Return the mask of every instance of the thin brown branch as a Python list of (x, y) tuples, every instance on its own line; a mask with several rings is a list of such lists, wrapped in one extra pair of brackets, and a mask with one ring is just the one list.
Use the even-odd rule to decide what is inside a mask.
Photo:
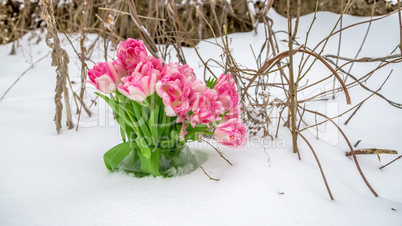
[[(296, 117), (297, 99), (297, 95), (294, 76), (293, 65), (293, 41), (297, 33), (292, 34), (292, 17), (290, 14), (290, 0), (287, 0), (287, 6), (288, 28), (288, 35), (289, 43), (288, 41), (289, 57), (289, 91), (288, 89), (290, 102), (289, 108), (290, 114), (290, 120), (291, 122), (289, 126), (292, 136), (292, 143), (293, 153), (298, 153), (297, 140), (296, 121)], [(296, 20), (296, 27), (294, 28), (294, 32), (297, 32), (297, 26), (299, 21), (300, 11), (300, 0), (298, 0), (297, 14), (298, 16)]]
[(400, 50), (402, 55), (402, 25), (401, 10), (401, 0), (398, 0), (398, 16), (399, 22), (400, 38), (399, 48)]
[[(130, 13), (119, 10), (114, 9), (110, 8), (99, 7), (98, 9), (100, 10), (111, 11), (119, 13), (125, 15), (131, 15)], [(147, 19), (151, 20), (166, 21), (166, 19), (158, 18), (151, 17), (138, 15), (136, 16), (139, 18)]]
[[(399, 153), (395, 150), (383, 149), (372, 148), (368, 148), (370, 149), (364, 149), (354, 150), (354, 152), (356, 155), (373, 154), (377, 154), (375, 155), (382, 154), (397, 154)], [(346, 156), (352, 156), (352, 153), (347, 151)]]
[(26, 70), (17, 78), (14, 82), (5, 92), (0, 99), (0, 103), (3, 100), (6, 95), (18, 82), (25, 74), (36, 66), (36, 64), (37, 64), (41, 61), (47, 57), (48, 57), (51, 52), (48, 53), (44, 56), (36, 61)]
[(401, 54), (393, 54), (395, 55), (391, 55), (377, 58), (365, 57), (358, 59), (356, 59), (345, 57), (333, 55), (325, 55), (324, 57), (336, 58), (337, 59), (353, 62), (370, 62), (385, 61), (390, 59), (401, 58)]
[(391, 164), (402, 157), (402, 155), (399, 156), (390, 162), (379, 168), (382, 169)]
[(318, 165), (322, 176), (327, 190), (329, 195), (332, 201), (333, 200), (334, 200), (333, 196), (327, 181), (323, 170), (321, 164), (317, 155), (312, 146), (304, 136), (300, 133), (299, 134), (309, 147), (313, 154)]
[(232, 163), (227, 159), (223, 156), (222, 152), (221, 152), (215, 147), (207, 141), (204, 139), (202, 140), (211, 146), (211, 147), (215, 149), (218, 154), (227, 162), (232, 166)]
[(346, 120), (344, 124), (347, 125), (352, 118), (357, 112), (361, 107), (362, 106), (364, 102), (360, 102), (362, 103), (358, 104), (358, 106), (353, 112), (350, 117)]
[(207, 174), (203, 167), (201, 165), (200, 167), (206, 176), (209, 176), (207, 177), (211, 180), (217, 181), (220, 181), (220, 179), (213, 178)]
[(356, 148), (361, 141), (362, 140), (358, 140), (355, 144), (354, 147)]

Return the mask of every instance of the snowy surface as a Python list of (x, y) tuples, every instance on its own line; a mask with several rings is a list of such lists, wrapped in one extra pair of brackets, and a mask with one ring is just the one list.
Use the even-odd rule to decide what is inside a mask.
[[(339, 134), (329, 125), (320, 127), (319, 140), (314, 137), (315, 131), (305, 134), (312, 144), (320, 159), (335, 200), (330, 200), (314, 158), (307, 146), (300, 140), (301, 162), (291, 150), (291, 138), (287, 130), (281, 126), (278, 140), (252, 140), (243, 151), (220, 148), (233, 165), (229, 165), (207, 144), (194, 143), (189, 146), (207, 153), (209, 159), (202, 165), (210, 176), (221, 180), (212, 182), (200, 168), (188, 175), (167, 179), (149, 177), (140, 179), (121, 173), (110, 173), (103, 164), (103, 153), (120, 142), (118, 128), (103, 100), (92, 107), (93, 117), (89, 118), (83, 113), (78, 131), (63, 129), (62, 134), (57, 135), (53, 121), (55, 107), (53, 101), (55, 82), (54, 68), (50, 66), (50, 58), (46, 58), (25, 74), (0, 104), (0, 225), (215, 225), (402, 225), (402, 160), (397, 161), (382, 170), (378, 168), (393, 159), (396, 155), (382, 155), (380, 162), (376, 156), (357, 156), (367, 178), (380, 197), (374, 197), (362, 180), (352, 159), (345, 156), (347, 145)], [(353, 144), (358, 140), (362, 140), (357, 148), (385, 148), (398, 150), (402, 154), (402, 111), (391, 106), (381, 99), (373, 96), (360, 110), (347, 126), (342, 125), (350, 113), (337, 120)], [(16, 55), (10, 57), (11, 45), (0, 46), (0, 57), (2, 64), (0, 75), (0, 95), (33, 63), (50, 52), (43, 40), (36, 44), (37, 37), (29, 40), (32, 34), (28, 34), (20, 42)], [(360, 57), (375, 57), (390, 54), (399, 41), (398, 19), (396, 14), (379, 22), (374, 22)], [(250, 45), (255, 49), (260, 48), (264, 40), (263, 30), (260, 26), (257, 35), (253, 32), (232, 35), (234, 55), (243, 66), (255, 67)], [(377, 90), (392, 68), (393, 73), (381, 92), (393, 101), (401, 102), (402, 65), (386, 67), (373, 75), (366, 85)], [(343, 33), (341, 56), (354, 56), (359, 48), (368, 24)], [(338, 17), (330, 13), (318, 13), (318, 17), (310, 35), (309, 44), (314, 45), (328, 34)], [(345, 103), (344, 94), (340, 94), (334, 101), (319, 102), (307, 106), (334, 115), (349, 108)], [(73, 89), (79, 89), (79, 62), (72, 48), (65, 41), (65, 47), (70, 55), (69, 73), (77, 83)], [(219, 59), (220, 50), (203, 41), (199, 46), (200, 53), (206, 59), (212, 57)], [(203, 70), (193, 50), (186, 48), (187, 60), (196, 70), (197, 76), (202, 76)], [(306, 15), (302, 20), (298, 35), (302, 44), (313, 15)], [(356, 104), (370, 94), (356, 87), (351, 90), (352, 103)], [(354, 65), (352, 73), (364, 76), (376, 63)], [(286, 20), (271, 11), (275, 30), (286, 30)], [(325, 68), (318, 65), (308, 76), (312, 80), (330, 75)], [(336, 54), (338, 40), (335, 36), (328, 44), (325, 54)], [(92, 60), (102, 60), (103, 43), (98, 45)], [(345, 15), (344, 25), (367, 19)], [(307, 97), (316, 91), (312, 90), (301, 94)], [(94, 94), (89, 94), (87, 101), (94, 98)], [(215, 68), (217, 74), (223, 73)]]

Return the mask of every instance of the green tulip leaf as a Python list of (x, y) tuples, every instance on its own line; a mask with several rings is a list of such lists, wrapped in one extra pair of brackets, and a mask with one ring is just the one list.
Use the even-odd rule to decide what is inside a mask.
[[(152, 150), (152, 155), (148, 158), (141, 153), (143, 152), (138, 152), (138, 155), (141, 161), (141, 170), (154, 176), (161, 176), (161, 174), (159, 172), (159, 160), (160, 152), (158, 148), (154, 148), (154, 150)], [(147, 148), (151, 151), (149, 147)]]
[(150, 158), (152, 153), (147, 141), (144, 137), (140, 136), (136, 138), (136, 142), (140, 150), (140, 151), (145, 158)]
[(136, 146), (134, 142), (125, 142), (115, 146), (108, 151), (104, 154), (104, 160), (106, 167), (110, 170), (114, 170), (127, 155), (132, 151), (133, 151)]

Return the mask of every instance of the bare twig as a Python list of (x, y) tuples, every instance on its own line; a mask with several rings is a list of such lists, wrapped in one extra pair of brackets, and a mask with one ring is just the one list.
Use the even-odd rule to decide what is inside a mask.
[(358, 106), (353, 112), (350, 117), (346, 120), (344, 124), (347, 125), (351, 119), (357, 112), (361, 107), (362, 106), (364, 102), (360, 102), (362, 103), (358, 104)]
[(297, 95), (294, 76), (293, 65), (293, 41), (296, 36), (300, 14), (300, 9), (301, 5), (300, 0), (297, 1), (297, 18), (295, 27), (293, 32), (292, 29), (292, 17), (290, 14), (290, 0), (287, 0), (287, 6), (288, 28), (288, 36), (289, 42), (288, 40), (289, 58), (289, 91), (290, 105), (289, 107), (291, 124), (290, 122), (290, 128), (292, 136), (292, 141), (293, 153), (298, 153), (297, 140), (296, 121), (296, 117), (297, 99)]
[(401, 52), (401, 56), (402, 54), (402, 25), (401, 10), (401, 0), (398, 0), (398, 15), (399, 23), (400, 39), (399, 48)]
[(358, 140), (355, 144), (354, 147), (356, 148), (361, 141), (362, 140)]
[[(368, 149), (364, 149), (354, 150), (354, 152), (357, 156), (357, 154), (361, 155), (368, 154), (397, 154), (399, 153), (395, 150), (383, 149), (372, 148)], [(351, 156), (354, 155), (350, 152), (347, 152), (346, 155), (347, 156)]]
[(14, 85), (16, 85), (21, 78), (29, 71), (35, 67), (37, 63), (38, 64), (41, 61), (47, 57), (48, 57), (51, 52), (47, 53), (46, 55), (39, 59), (35, 62), (26, 70), (17, 78), (14, 82), (6, 91), (2, 96), (0, 99), (0, 103), (3, 100), (7, 93), (11, 90)]
[(401, 54), (393, 54), (395, 55), (391, 55), (377, 58), (366, 57), (358, 59), (354, 58), (343, 57), (334, 55), (326, 55), (323, 57), (327, 57), (339, 59), (352, 62), (370, 62), (385, 61), (390, 59), (401, 58)]
[(215, 147), (207, 141), (204, 139), (202, 140), (211, 146), (211, 147), (215, 149), (218, 154), (227, 162), (232, 166), (232, 163), (227, 159), (223, 156), (222, 152), (221, 152)]
[(379, 168), (380, 169), (382, 169), (394, 162), (402, 157), (402, 155), (399, 156), (390, 162)]
[[(98, 9), (101, 10), (110, 11), (117, 12), (124, 15), (131, 15), (130, 13), (119, 10), (114, 9), (110, 8), (99, 7)], [(166, 21), (166, 19), (159, 18), (155, 18), (146, 16), (137, 15), (138, 18), (142, 18), (152, 20)]]
[(327, 181), (323, 170), (320, 162), (316, 153), (310, 143), (300, 132), (299, 134), (301, 138), (306, 142), (313, 154), (318, 165), (322, 176), (326, 187), (329, 195), (332, 201), (333, 200), (334, 200), (333, 196), (330, 189)]
[(200, 167), (206, 176), (209, 176), (207, 177), (211, 180), (218, 181), (220, 181), (220, 179), (217, 179), (213, 178), (207, 174), (203, 167), (201, 165)]

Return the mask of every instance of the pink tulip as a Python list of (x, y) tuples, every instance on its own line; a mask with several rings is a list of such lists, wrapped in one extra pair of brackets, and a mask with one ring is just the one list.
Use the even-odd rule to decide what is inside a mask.
[(154, 56), (147, 56), (147, 57), (143, 59), (143, 62), (147, 63), (151, 63), (153, 65), (154, 69), (159, 71), (162, 72), (163, 70), (163, 59), (159, 58), (158, 59), (153, 57)]
[(88, 78), (90, 79), (85, 81), (95, 86), (100, 91), (108, 94), (114, 92), (123, 77), (127, 76), (127, 73), (124, 68), (120, 60), (116, 60), (111, 62), (100, 62), (96, 63), (94, 67), (88, 71)]
[(116, 51), (117, 57), (128, 67), (134, 66), (135, 67), (141, 60), (142, 59), (148, 56), (147, 52), (142, 40), (137, 40), (130, 38), (128, 38), (125, 42), (121, 41), (118, 45)]
[(204, 93), (204, 91), (209, 87), (205, 87), (207, 86), (202, 81), (198, 79), (194, 76), (190, 76), (192, 77), (188, 77), (187, 79), (191, 86), (193, 91), (195, 92), (193, 93)]
[(242, 123), (240, 119), (236, 119), (235, 118), (228, 120), (228, 121), (218, 125), (214, 133), (215, 140), (219, 143), (226, 146), (237, 148), (243, 148), (248, 138), (246, 128), (244, 124)]
[(182, 114), (182, 115), (186, 114), (189, 110), (189, 104), (188, 99), (191, 92), (192, 92), (190, 84), (186, 81), (186, 77), (183, 74), (177, 73), (170, 75), (165, 75), (156, 85), (156, 91), (161, 98), (162, 98), (165, 105), (165, 109), (166, 115), (171, 117), (176, 116)]
[(196, 93), (190, 105), (192, 114), (190, 116), (190, 122), (193, 128), (196, 123), (203, 124), (209, 124), (213, 122), (221, 120), (219, 116), (220, 114), (224, 114), (224, 109), (221, 102), (216, 100), (218, 97), (216, 91), (207, 87), (203, 93)]
[(133, 73), (129, 76), (122, 79), (123, 83), (118, 86), (119, 91), (124, 95), (131, 99), (135, 101), (140, 102), (144, 101), (148, 96), (152, 95), (155, 91), (155, 87), (156, 83), (160, 80), (161, 74), (159, 70), (155, 70), (153, 64), (150, 62), (143, 64), (141, 61), (137, 66)]
[(190, 65), (184, 64), (186, 65), (181, 65), (177, 63), (169, 63), (165, 65), (164, 69), (164, 73), (167, 75), (169, 75), (177, 73), (183, 74), (185, 77), (189, 77), (193, 76), (193, 69), (188, 66)]
[(192, 74), (192, 69), (188, 67), (188, 65), (181, 66), (176, 63), (170, 63), (165, 66), (163, 72), (163, 76), (156, 86), (156, 91), (161, 98), (162, 98), (165, 105), (165, 109), (166, 115), (171, 117), (178, 116), (177, 122), (182, 122), (188, 118), (187, 114), (190, 109), (190, 99), (194, 96), (196, 92), (201, 92), (207, 87)]
[(116, 52), (117, 54), (117, 58), (122, 61), (128, 73), (131, 74), (135, 69), (140, 62), (146, 63), (151, 62), (156, 70), (163, 70), (162, 64), (163, 60), (161, 59), (157, 59), (152, 56), (148, 56), (148, 54), (142, 40), (137, 40), (129, 38), (124, 42), (122, 41), (118, 44)]
[(238, 118), (241, 111), (241, 106), (239, 103), (239, 96), (236, 90), (235, 82), (233, 78), (232, 78), (230, 74), (222, 74), (219, 78), (214, 88), (217, 92), (218, 96), (218, 102), (219, 100), (222, 104), (225, 110), (225, 112), (230, 111), (225, 115), (224, 120), (228, 120), (232, 118)]

